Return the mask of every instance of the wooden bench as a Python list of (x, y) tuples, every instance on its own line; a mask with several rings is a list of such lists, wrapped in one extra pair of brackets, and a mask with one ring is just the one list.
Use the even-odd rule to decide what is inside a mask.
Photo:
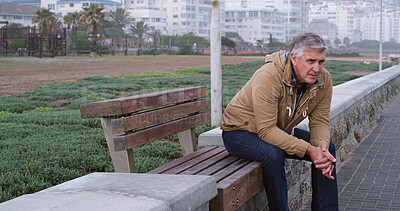
[(184, 156), (149, 172), (155, 174), (211, 175), (217, 180), (218, 195), (210, 203), (210, 210), (233, 210), (237, 209), (263, 188), (262, 172), (260, 163), (229, 155), (224, 147), (206, 147), (196, 151), (197, 146), (194, 131), (195, 127), (210, 122), (210, 113), (205, 111), (209, 109), (208, 91), (207, 87), (191, 87), (158, 92), (92, 103), (81, 105), (81, 114), (82, 118), (100, 117), (114, 167), (116, 172), (135, 172), (133, 153), (133, 148), (169, 135), (178, 134), (180, 143)]

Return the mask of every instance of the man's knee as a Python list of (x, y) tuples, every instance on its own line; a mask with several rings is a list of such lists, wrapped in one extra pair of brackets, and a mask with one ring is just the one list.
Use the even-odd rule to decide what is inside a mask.
[(268, 149), (263, 149), (264, 153), (263, 164), (265, 164), (269, 166), (277, 165), (279, 166), (283, 166), (285, 161), (285, 155), (284, 151), (277, 147), (273, 146), (274, 147), (268, 147)]

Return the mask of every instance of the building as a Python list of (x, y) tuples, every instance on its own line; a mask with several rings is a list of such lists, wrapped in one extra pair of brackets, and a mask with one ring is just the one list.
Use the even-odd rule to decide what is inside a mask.
[[(210, 31), (212, 7), (212, 0), (127, 0), (125, 6), (131, 14), (131, 17), (135, 20), (143, 20), (152, 28), (160, 30), (163, 34), (170, 35), (181, 35), (189, 33), (193, 33), (210, 41)], [(221, 16), (221, 29), (224, 30), (224, 0), (220, 0), (219, 3), (220, 3), (219, 7)], [(221, 31), (222, 36), (225, 31)], [(146, 16), (147, 14), (153, 16)]]
[[(33, 26), (32, 21), (39, 7), (34, 6), (30, 5), (21, 5), (5, 3), (0, 3), (0, 21), (2, 22), (6, 22), (6, 20), (9, 24), (12, 23), (16, 23), (20, 24), (24, 26)], [(6, 24), (2, 24), (0, 25), (4, 25)]]
[(277, 9), (264, 7), (265, 8), (253, 9), (251, 8), (234, 10), (230, 9), (225, 11), (225, 31), (238, 33), (239, 35), (244, 41), (256, 44), (257, 40), (261, 40), (265, 43), (268, 43), (270, 35), (276, 39), (280, 42), (284, 42), (284, 17), (283, 12), (278, 11)]
[(0, 0), (0, 3), (8, 4), (25, 5), (29, 5), (33, 6), (40, 7), (40, 0)]
[(308, 28), (308, 31), (313, 33), (317, 34), (326, 41), (327, 44), (331, 46), (333, 45), (336, 38), (338, 38), (338, 27), (336, 24), (330, 23), (329, 23), (328, 19), (315, 19), (311, 21)]
[(54, 12), (57, 16), (62, 17), (68, 14), (69, 13), (77, 11), (83, 11), (83, 7), (87, 7), (91, 4), (97, 4), (101, 7), (105, 7), (105, 12), (109, 11), (110, 9), (114, 10), (119, 7), (123, 6), (123, 4), (119, 2), (108, 0), (41, 0), (41, 7), (48, 8), (52, 12)]
[[(291, 42), (294, 36), (307, 31), (308, 23), (308, 17), (310, 2), (309, 0), (288, 1), (276, 0), (226, 0), (226, 11), (239, 11), (238, 15), (243, 15), (249, 12), (253, 13), (248, 15), (250, 16), (245, 17), (247, 22), (247, 26), (239, 22), (234, 22), (238, 25), (236, 27), (232, 22), (231, 17), (227, 16), (232, 14), (227, 12), (226, 18), (230, 19), (226, 28), (226, 30), (232, 31), (235, 27), (242, 38), (246, 41), (254, 43), (254, 35), (256, 32), (259, 37), (269, 34), (267, 38), (262, 37), (261, 39), (268, 39), (270, 33), (276, 38), (281, 42)], [(260, 14), (265, 13), (266, 9), (277, 10), (271, 17), (271, 22), (265, 23), (266, 21), (268, 22), (268, 18), (262, 18)], [(239, 26), (255, 29), (262, 28), (258, 31), (250, 30), (243, 30), (242, 34), (239, 33)], [(255, 14), (259, 14), (261, 17), (249, 17)], [(279, 26), (274, 24), (278, 21)], [(266, 30), (269, 27), (270, 32)], [(239, 12), (242, 11), (242, 14)]]
[(354, 6), (347, 4), (342, 4), (343, 2), (321, 1), (316, 4), (312, 4), (310, 7), (309, 17), (310, 23), (315, 20), (327, 19), (329, 23), (335, 24), (337, 27), (337, 38), (342, 40), (346, 37), (350, 39), (351, 41), (354, 40), (354, 34), (355, 24), (354, 17), (355, 19)]
[(130, 16), (132, 21), (143, 21), (148, 24), (151, 30), (159, 30), (162, 34), (166, 34), (167, 26), (167, 15), (166, 11), (162, 10), (163, 6), (162, 5), (168, 1), (164, 0), (155, 0), (151, 2), (150, 1), (132, 0), (127, 0), (124, 6), (130, 12)]
[(293, 39), (296, 36), (307, 31), (308, 31), (309, 18), (310, 2), (309, 0), (300, 0), (296, 1), (290, 0), (284, 0), (283, 3), (282, 7), (280, 7), (283, 11), (285, 19), (285, 42), (290, 43)]
[[(193, 33), (210, 41), (210, 34), (212, 11), (212, 0), (168, 0), (168, 4), (164, 4), (163, 7), (167, 14), (167, 34), (180, 35), (188, 33)], [(223, 0), (219, 2), (220, 17), (221, 29), (221, 35), (225, 34), (224, 30), (225, 18), (224, 14), (225, 12), (225, 1)]]

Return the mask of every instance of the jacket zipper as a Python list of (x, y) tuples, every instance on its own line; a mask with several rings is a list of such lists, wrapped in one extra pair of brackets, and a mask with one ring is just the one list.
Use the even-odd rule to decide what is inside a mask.
[[(290, 116), (289, 120), (290, 123), (295, 115), (295, 104), (297, 103), (294, 103), (293, 108), (292, 107), (290, 112), (289, 113), (289, 118)], [(283, 83), (289, 87), (290, 89), (289, 93), (292, 93), (293, 91), (293, 86), (289, 84), (287, 84), (283, 79)], [(294, 95), (294, 99), (296, 99), (297, 95), (296, 97), (296, 93), (292, 94)], [(291, 112), (293, 115), (291, 115), (290, 117)], [(288, 108), (290, 108), (289, 105)], [(293, 99), (292, 100), (293, 102)]]
[[(318, 85), (314, 87), (314, 88), (309, 91), (309, 92), (310, 93), (319, 87), (324, 85), (324, 83), (319, 85)], [(306, 99), (298, 108), (299, 109), (307, 102), (309, 98), (309, 94), (308, 95)]]

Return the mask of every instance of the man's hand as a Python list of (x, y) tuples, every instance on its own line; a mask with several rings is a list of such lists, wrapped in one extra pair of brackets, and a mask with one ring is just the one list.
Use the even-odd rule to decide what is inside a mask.
[(307, 153), (310, 157), (315, 167), (321, 170), (323, 175), (330, 179), (334, 179), (335, 178), (331, 175), (334, 169), (334, 167), (331, 163), (336, 162), (336, 160), (327, 150), (325, 145), (321, 145), (320, 147), (315, 147), (311, 145), (307, 148)]

